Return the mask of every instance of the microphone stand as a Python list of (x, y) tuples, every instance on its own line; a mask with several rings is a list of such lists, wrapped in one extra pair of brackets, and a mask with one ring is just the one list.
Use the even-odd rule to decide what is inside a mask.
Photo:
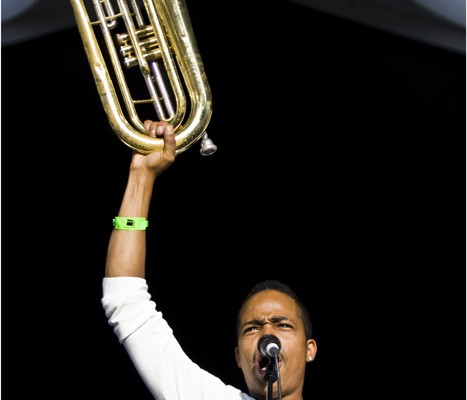
[(273, 383), (277, 381), (278, 395), (278, 400), (282, 400), (281, 385), (280, 375), (279, 368), (279, 362), (278, 355), (276, 354), (273, 361), (270, 358), (264, 378), (268, 383), (267, 396), (267, 400), (272, 400), (273, 390)]

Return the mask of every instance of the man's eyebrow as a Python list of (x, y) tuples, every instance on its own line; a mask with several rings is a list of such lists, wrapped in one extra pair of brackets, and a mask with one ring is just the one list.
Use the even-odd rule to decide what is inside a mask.
[(281, 322), (285, 320), (290, 320), (290, 318), (283, 316), (272, 316), (270, 319), (271, 322), (276, 323)]
[(264, 320), (262, 319), (252, 319), (248, 321), (247, 321), (241, 325), (241, 329), (242, 328), (248, 325), (260, 325), (264, 324)]
[[(254, 318), (242, 324), (241, 327), (242, 328), (248, 325), (259, 325), (261, 326), (268, 322), (263, 318), (263, 319)], [(275, 323), (281, 322), (285, 320), (291, 320), (287, 317), (283, 316), (273, 316), (269, 318), (268, 317), (268, 321)]]

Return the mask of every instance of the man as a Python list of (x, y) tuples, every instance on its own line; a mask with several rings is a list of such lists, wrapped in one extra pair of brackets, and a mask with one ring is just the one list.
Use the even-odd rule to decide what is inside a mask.
[[(314, 359), (317, 349), (316, 341), (311, 337), (311, 323), (307, 310), (289, 287), (278, 281), (265, 281), (254, 287), (244, 300), (237, 317), (237, 345), (235, 352), (237, 363), (242, 370), (249, 394), (245, 393), (204, 370), (188, 358), (173, 335), (172, 330), (157, 309), (149, 294), (145, 278), (146, 238), (145, 230), (155, 181), (176, 159), (176, 147), (173, 127), (164, 122), (145, 121), (145, 127), (152, 137), (162, 137), (164, 141), (163, 151), (147, 154), (133, 153), (127, 184), (118, 215), (114, 220), (114, 226), (108, 246), (102, 303), (108, 320), (119, 340), (124, 346), (143, 380), (156, 399), (200, 399), (236, 400), (241, 399), (267, 399), (302, 400), (306, 364)], [(262, 353), (257, 346), (265, 335), (272, 335), (279, 350), (277, 357)], [(265, 376), (272, 372), (276, 377), (271, 393)]]

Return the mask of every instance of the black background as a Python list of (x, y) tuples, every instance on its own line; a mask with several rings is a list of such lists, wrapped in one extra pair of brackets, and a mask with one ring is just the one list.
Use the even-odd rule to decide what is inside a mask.
[[(417, 397), (425, 394), (464, 399), (465, 393), (465, 56), (418, 43), (282, 1), (192, 2), (187, 4), (213, 95), (213, 115), (207, 132), (219, 148), (216, 154), (202, 158), (196, 145), (180, 155), (174, 165), (157, 181), (148, 233), (148, 280), (155, 300), (191, 359), (229, 383), (243, 388), (243, 379), (233, 357), (235, 312), (245, 292), (260, 279), (277, 278), (291, 285), (310, 308), (318, 347), (317, 359), (309, 366), (304, 398), (331, 399), (341, 396), (373, 399), (386, 395)], [(152, 399), (104, 318), (100, 298), (107, 242), (125, 184), (130, 151), (110, 132), (77, 30), (72, 29), (2, 49), (2, 365), (2, 389), (14, 397), (45, 396), (50, 399), (91, 396), (101, 399)]]

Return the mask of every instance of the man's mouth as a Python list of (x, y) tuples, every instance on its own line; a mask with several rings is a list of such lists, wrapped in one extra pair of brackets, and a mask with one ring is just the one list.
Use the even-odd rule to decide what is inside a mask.
[(255, 362), (256, 370), (258, 374), (262, 377), (265, 375), (268, 369), (268, 366), (271, 361), (268, 357), (263, 356), (259, 353), (256, 354)]

